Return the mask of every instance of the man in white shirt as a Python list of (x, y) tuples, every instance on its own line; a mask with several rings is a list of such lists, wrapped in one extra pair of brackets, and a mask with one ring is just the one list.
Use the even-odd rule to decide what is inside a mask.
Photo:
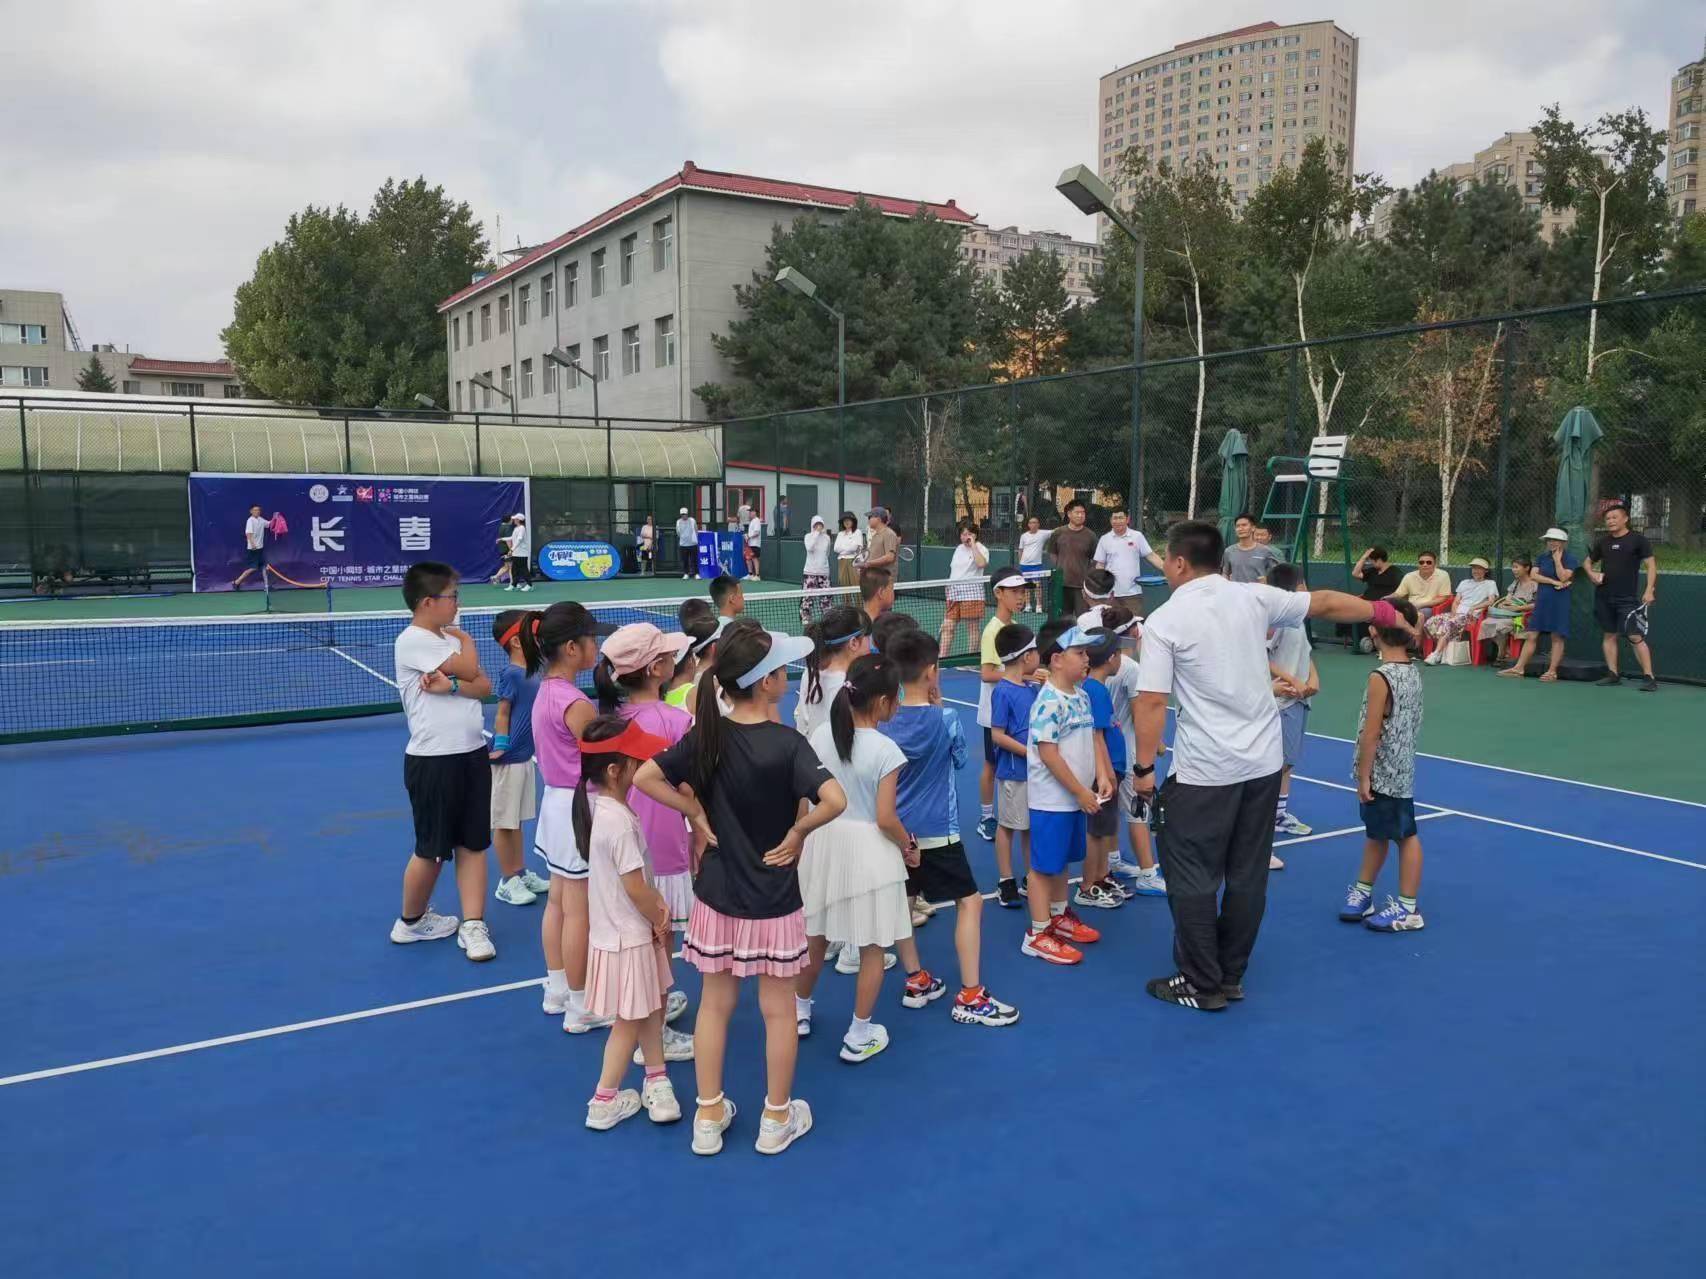
[(244, 526), (245, 549), (247, 565), (231, 585), (234, 590), (240, 590), (244, 581), (253, 573), (260, 572), (264, 575), (266, 570), (265, 547), (265, 536), (268, 525), (261, 513), (263, 508), (257, 504), (252, 506)]
[(1139, 581), (1145, 559), (1159, 570), (1164, 562), (1154, 551), (1143, 534), (1130, 526), (1125, 510), (1115, 510), (1110, 517), (1111, 530), (1100, 537), (1094, 551), (1094, 564), (1109, 570), (1115, 577), (1113, 601), (1131, 610), (1137, 616), (1142, 616), (1142, 588)]
[(687, 508), (680, 508), (679, 517), (675, 525), (680, 565), (683, 579), (691, 579), (697, 575), (698, 557), (698, 528), (696, 520), (690, 515)]
[(511, 517), (511, 532), (499, 542), (507, 547), (510, 564), (510, 582), (504, 590), (531, 591), (530, 570), (531, 555), (529, 532), (526, 525), (524, 513), (517, 513)]
[(762, 580), (760, 575), (762, 544), (764, 528), (762, 519), (755, 511), (745, 523), (745, 556), (749, 576), (755, 581)]
[(1270, 678), (1267, 643), (1270, 628), (1301, 626), (1306, 618), (1403, 627), (1391, 605), (1329, 591), (1281, 591), (1265, 585), (1232, 582), (1221, 575), (1225, 546), (1217, 526), (1188, 521), (1172, 528), (1162, 569), (1172, 593), (1145, 626), (1140, 670), (1132, 789), (1141, 800), (1155, 793), (1155, 764), (1170, 698), (1178, 703), (1178, 720), (1169, 778), (1158, 799), (1156, 825), (1165, 861), (1179, 972), (1147, 983), (1149, 993), (1166, 1002), (1201, 1010), (1219, 1010), (1243, 996), (1242, 981), (1264, 911), (1283, 758), (1281, 726)]

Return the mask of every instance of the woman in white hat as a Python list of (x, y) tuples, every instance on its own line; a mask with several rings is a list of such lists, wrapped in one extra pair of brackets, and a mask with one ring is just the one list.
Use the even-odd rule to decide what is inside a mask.
[(1465, 632), (1476, 618), (1484, 615), (1498, 597), (1497, 584), (1489, 577), (1490, 565), (1484, 558), (1476, 557), (1470, 561), (1471, 578), (1457, 585), (1452, 611), (1433, 615), (1424, 624), (1425, 631), (1433, 639), (1435, 647), (1425, 660), (1429, 664), (1439, 664), (1444, 654), (1446, 646)]
[(500, 544), (507, 548), (510, 581), (505, 590), (531, 591), (530, 570), (531, 553), (529, 534), (524, 513), (517, 513), (511, 516), (511, 530), (507, 536), (499, 539)]
[(830, 606), (830, 559), (832, 539), (827, 529), (827, 523), (821, 515), (814, 515), (802, 540), (805, 551), (802, 586), (804, 591), (800, 606), (800, 616), (802, 628), (812, 625)]
[(1547, 669), (1540, 677), (1542, 681), (1556, 682), (1570, 628), (1570, 586), (1580, 561), (1568, 551), (1568, 535), (1562, 528), (1552, 527), (1544, 533), (1545, 548), (1535, 563), (1533, 575), (1538, 587), (1535, 607), (1529, 618), (1522, 648), (1514, 665), (1499, 673), (1503, 676), (1522, 677), (1537, 648), (1540, 634), (1551, 635)]

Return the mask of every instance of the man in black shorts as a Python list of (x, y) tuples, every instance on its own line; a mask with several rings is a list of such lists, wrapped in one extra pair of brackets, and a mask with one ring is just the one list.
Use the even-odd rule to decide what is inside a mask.
[[(1603, 656), (1609, 672), (1597, 682), (1603, 686), (1617, 686), (1621, 681), (1619, 670), (1619, 635), (1625, 635), (1631, 643), (1644, 677), (1642, 691), (1657, 691), (1650, 647), (1646, 641), (1646, 611), (1656, 599), (1657, 560), (1646, 536), (1630, 529), (1629, 508), (1619, 500), (1604, 512), (1605, 531), (1590, 547), (1585, 568), (1596, 587), (1594, 605), (1596, 621), (1602, 632)], [(1646, 570), (1644, 590), (1637, 584), (1640, 569)]]

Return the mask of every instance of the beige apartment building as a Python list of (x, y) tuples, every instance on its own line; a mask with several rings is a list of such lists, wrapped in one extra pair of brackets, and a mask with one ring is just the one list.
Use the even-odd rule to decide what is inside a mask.
[(1026, 232), (1013, 225), (996, 229), (981, 225), (968, 226), (960, 251), (980, 278), (988, 278), (998, 285), (1002, 283), (1004, 270), (1033, 248), (1053, 252), (1063, 262), (1064, 284), (1069, 300), (1076, 302), (1089, 301), (1093, 296), (1093, 282), (1102, 265), (1101, 245), (1076, 240), (1062, 233), (1051, 231)]
[(1281, 165), (1294, 163), (1307, 141), (1318, 136), (1345, 147), (1348, 169), (1354, 157), (1359, 45), (1356, 39), (1330, 20), (1284, 25), (1268, 21), (1192, 41), (1113, 70), (1099, 79), (1097, 109), (1100, 174), (1123, 196), (1130, 193), (1115, 183), (1119, 159), (1128, 148), (1140, 146), (1153, 164), (1166, 161), (1176, 168), (1208, 158), (1226, 181), (1241, 208)]
[(1672, 210), (1679, 218), (1699, 211), (1702, 134), (1706, 129), (1706, 53), (1702, 58), (1681, 67), (1672, 81), (1668, 127), (1670, 143), (1667, 178)]
[[(1531, 130), (1507, 132), (1476, 153), (1471, 161), (1454, 163), (1435, 170), (1439, 176), (1453, 182), (1459, 191), (1483, 180), (1499, 180), (1517, 189), (1526, 207), (1539, 215), (1541, 236), (1551, 242), (1574, 224), (1576, 214), (1574, 209), (1555, 210), (1546, 206), (1541, 198), (1542, 170), (1536, 156), (1536, 138)], [(1392, 213), (1401, 193), (1395, 192), (1379, 203), (1373, 211), (1367, 229), (1372, 238), (1383, 239), (1389, 233)]]
[(98, 359), (120, 394), (135, 396), (166, 396), (236, 398), (242, 393), (234, 368), (227, 360), (193, 361), (149, 358), (105, 343), (84, 350), (62, 294), (48, 291), (0, 289), (0, 392), (11, 387), (76, 391), (79, 377), (93, 357)]

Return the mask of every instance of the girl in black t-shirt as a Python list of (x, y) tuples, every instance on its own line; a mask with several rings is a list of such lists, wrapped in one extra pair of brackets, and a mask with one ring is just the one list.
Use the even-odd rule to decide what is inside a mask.
[[(798, 1042), (794, 1011), (794, 979), (806, 964), (807, 944), (796, 864), (806, 835), (837, 817), (845, 808), (845, 795), (803, 736), (771, 718), (787, 688), (786, 665), (804, 659), (813, 641), (736, 625), (719, 642), (714, 667), (697, 689), (695, 727), (681, 741), (643, 766), (633, 782), (642, 793), (688, 817), (702, 846), (696, 858), (693, 907), (682, 942), (683, 956), (702, 973), (702, 994), (695, 1030), (695, 1063), (699, 1096), (692, 1143), (695, 1154), (716, 1154), (737, 1111), (723, 1095), (722, 1071), (728, 1024), (739, 998), (740, 979), (757, 975), (767, 1038), (768, 1094), (757, 1143), (759, 1153), (778, 1154), (812, 1126), (810, 1106), (790, 1097)], [(725, 716), (718, 705), (719, 689), (732, 706)], [(813, 805), (801, 818), (801, 799)]]

